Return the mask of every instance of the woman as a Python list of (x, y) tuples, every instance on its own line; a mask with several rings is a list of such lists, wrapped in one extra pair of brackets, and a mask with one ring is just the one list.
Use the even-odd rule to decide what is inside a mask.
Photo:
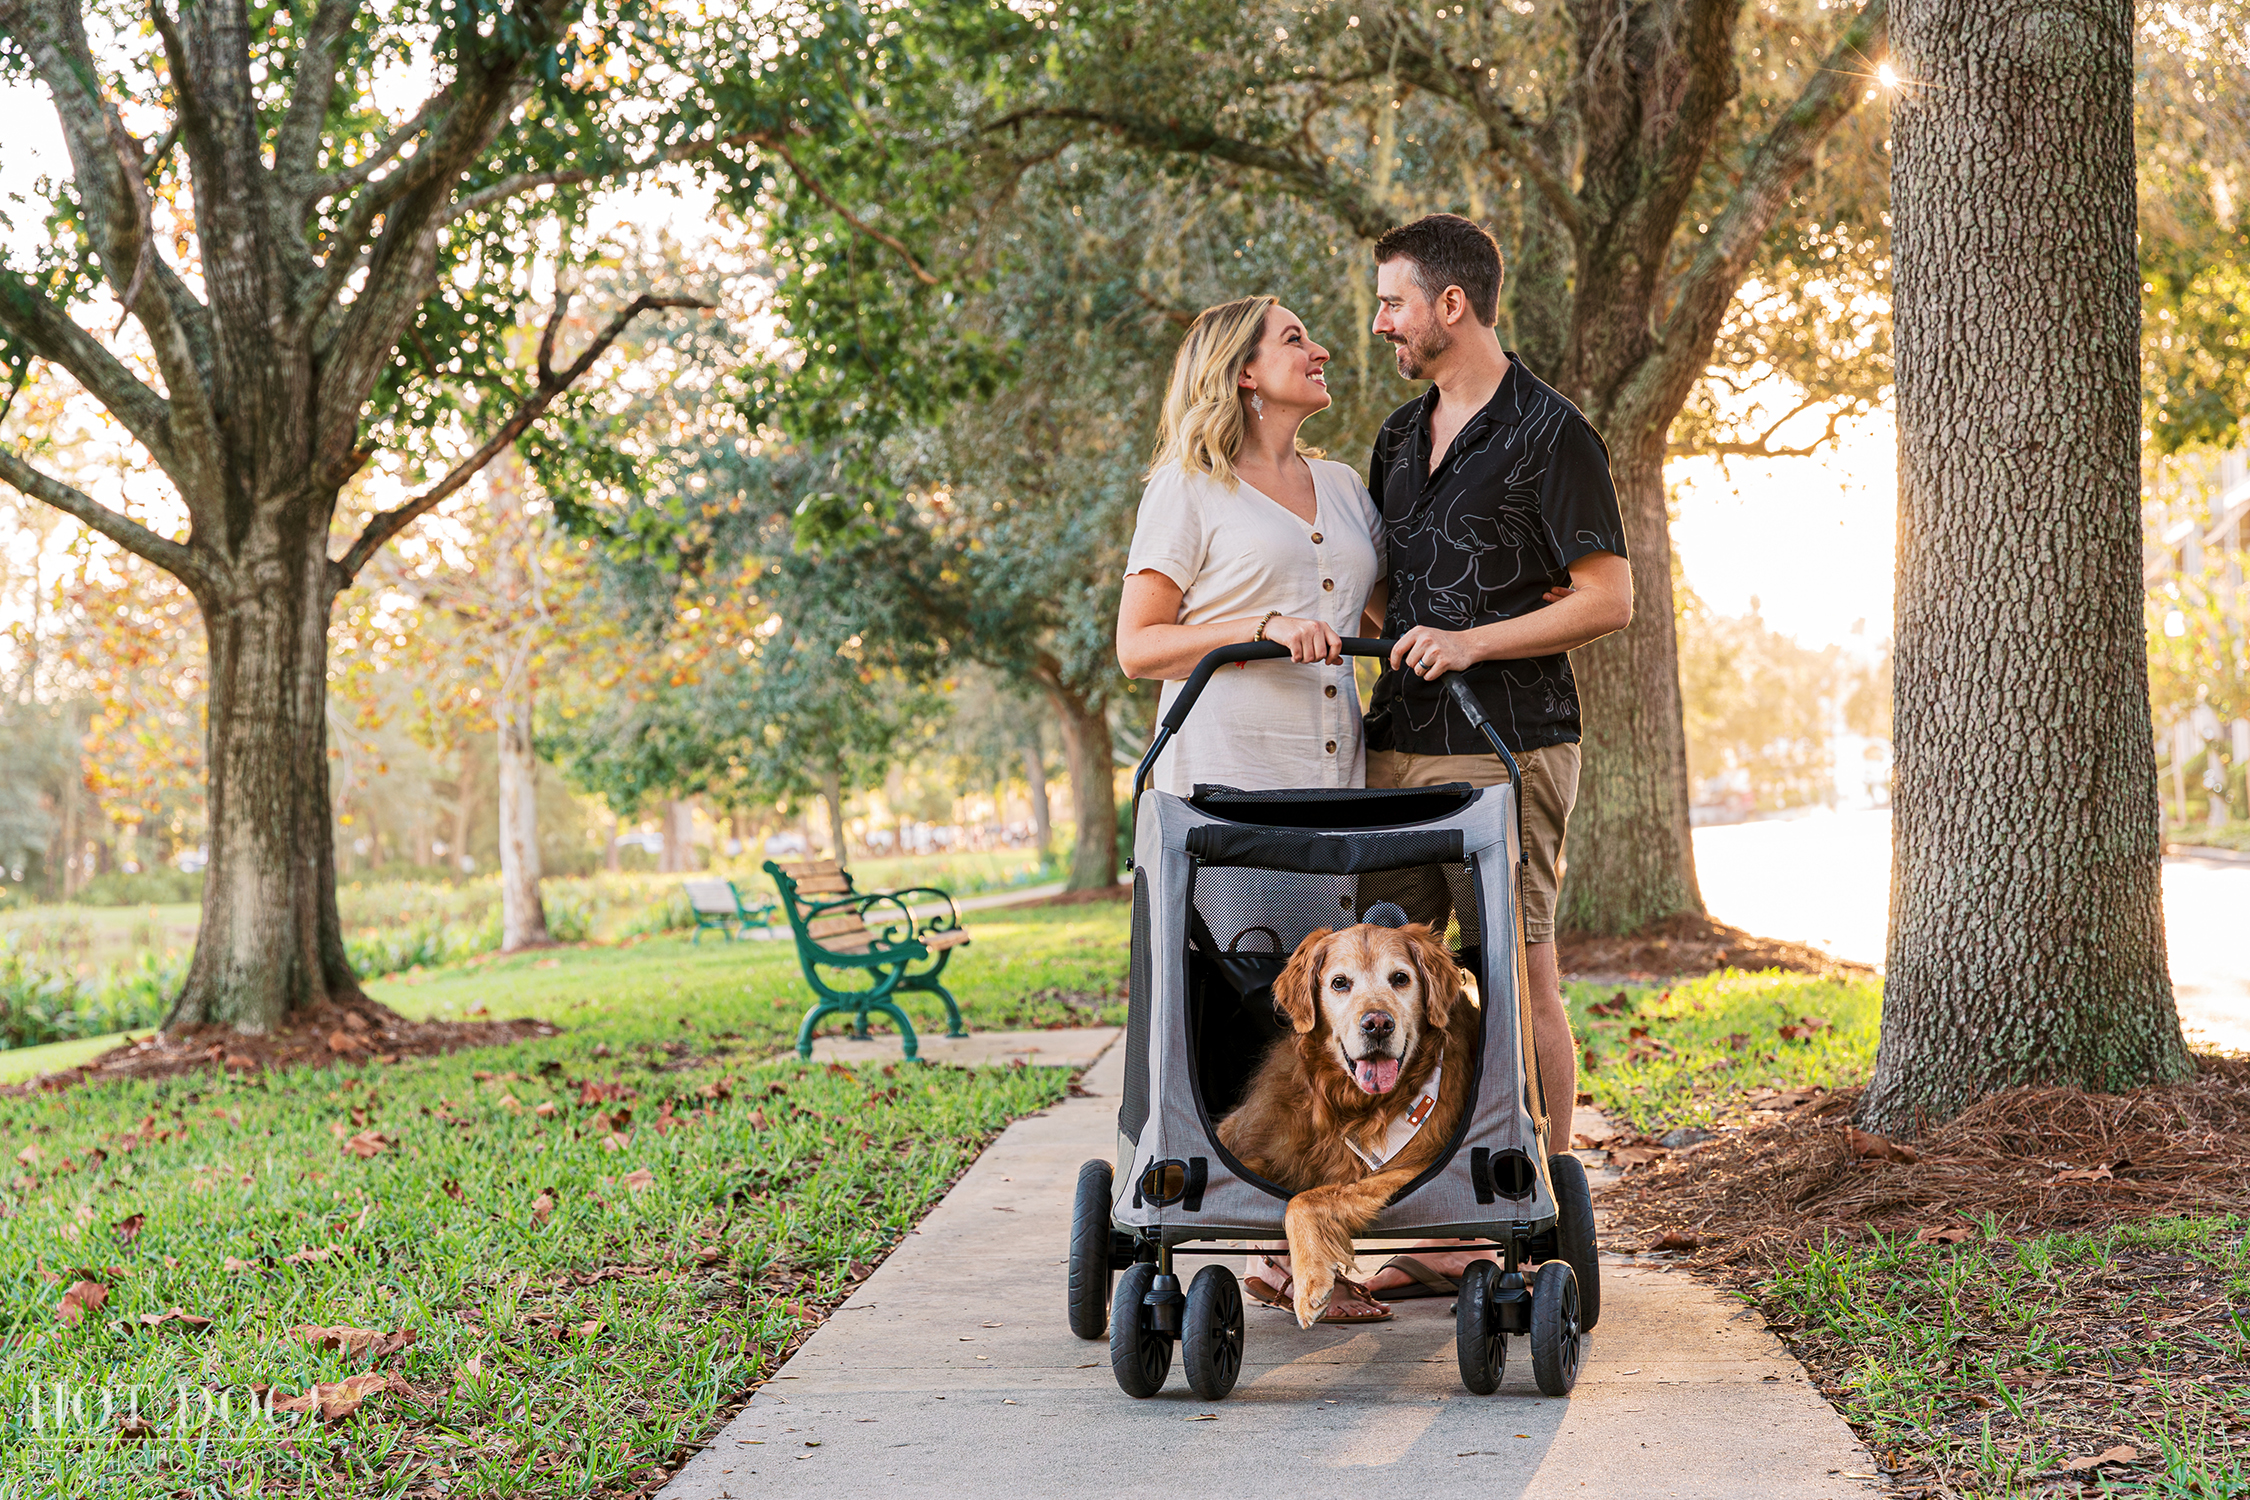
[[(1288, 647), (1290, 659), (1251, 662), (1217, 674), (1154, 769), (1152, 785), (1185, 797), (1200, 782), (1250, 789), (1347, 787), (1364, 785), (1364, 748), (1355, 676), (1340, 650), (1343, 635), (1379, 635), (1388, 585), (1380, 518), (1359, 475), (1300, 443), (1300, 425), (1332, 403), (1322, 372), (1329, 357), (1297, 318), (1267, 295), (1207, 308), (1193, 322), (1176, 357), (1128, 561), (1117, 631), (1118, 662), (1129, 677), (1165, 681), (1160, 710), (1167, 710), (1202, 656), (1222, 645), (1269, 640)], [(1287, 1257), (1253, 1256), (1243, 1288), (1262, 1303), (1287, 1309), (1291, 1293)], [(1331, 1323), (1381, 1322), (1392, 1313), (1362, 1287), (1341, 1283), (1321, 1321)]]
[(1154, 768), (1154, 786), (1184, 796), (1207, 781), (1248, 789), (1359, 786), (1365, 779), (1359, 699), (1350, 664), (1339, 654), (1342, 636), (1378, 633), (1385, 599), (1385, 562), (1378, 514), (1359, 475), (1300, 443), (1300, 425), (1332, 403), (1322, 372), (1329, 355), (1274, 297), (1260, 295), (1209, 308), (1196, 317), (1176, 357), (1130, 553), (1117, 630), (1117, 657), (1127, 676), (1165, 681), (1161, 707), (1167, 710), (1199, 659), (1221, 645), (1268, 640), (1288, 647), (1291, 659), (1254, 662), (1214, 677), (1194, 712)]

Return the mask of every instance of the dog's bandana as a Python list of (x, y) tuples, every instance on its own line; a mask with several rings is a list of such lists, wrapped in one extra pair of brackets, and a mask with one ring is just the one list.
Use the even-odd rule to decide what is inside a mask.
[(1346, 1134), (1345, 1143), (1372, 1171), (1381, 1171), (1387, 1162), (1396, 1158), (1418, 1133), (1434, 1111), (1442, 1079), (1442, 1052), (1411, 1108), (1393, 1119), (1378, 1150), (1370, 1151)]

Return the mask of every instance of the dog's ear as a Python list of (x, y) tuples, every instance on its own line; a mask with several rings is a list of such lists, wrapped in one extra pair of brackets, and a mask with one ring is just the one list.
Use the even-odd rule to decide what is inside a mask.
[(1322, 928), (1309, 933), (1300, 944), (1273, 987), (1275, 1001), (1285, 1013), (1298, 1034), (1309, 1033), (1314, 1027), (1318, 1013), (1316, 990), (1319, 974), (1324, 964), (1326, 947), (1333, 930)]
[(1414, 923), (1401, 929), (1400, 934), (1407, 944), (1420, 979), (1426, 1021), (1432, 1029), (1442, 1033), (1447, 1029), (1452, 1007), (1461, 1001), (1464, 991), (1459, 968), (1442, 938), (1426, 924)]

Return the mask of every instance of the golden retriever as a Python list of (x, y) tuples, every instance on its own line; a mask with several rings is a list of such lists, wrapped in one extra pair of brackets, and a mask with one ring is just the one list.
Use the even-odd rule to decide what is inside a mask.
[[(1284, 1216), (1298, 1320), (1312, 1328), (1354, 1262), (1353, 1236), (1369, 1226), (1392, 1196), (1438, 1158), (1460, 1120), (1476, 1056), (1477, 1010), (1464, 1001), (1461, 974), (1441, 939), (1422, 923), (1395, 928), (1363, 924), (1336, 931), (1318, 929), (1303, 939), (1273, 990), (1294, 1031), (1273, 1041), (1240, 1104), (1218, 1126), (1219, 1141), (1250, 1170), (1293, 1193)], [(1394, 1123), (1419, 1106), (1428, 1110), (1415, 1134), (1389, 1158), (1384, 1149)], [(1433, 1105), (1426, 1084), (1443, 1061)]]

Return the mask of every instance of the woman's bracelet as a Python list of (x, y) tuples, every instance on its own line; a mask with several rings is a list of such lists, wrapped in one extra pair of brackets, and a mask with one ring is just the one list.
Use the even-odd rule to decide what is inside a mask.
[(1260, 620), (1252, 639), (1251, 644), (1264, 643), (1266, 629), (1271, 620), (1280, 614), (1280, 610), (1269, 610)]

